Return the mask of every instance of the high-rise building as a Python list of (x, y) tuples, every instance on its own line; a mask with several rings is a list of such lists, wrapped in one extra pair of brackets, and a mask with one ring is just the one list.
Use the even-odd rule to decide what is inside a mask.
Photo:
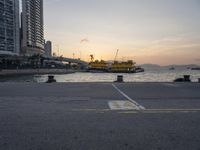
[(45, 56), (48, 57), (52, 57), (52, 42), (51, 41), (47, 41), (45, 44)]
[(44, 54), (44, 38), (43, 19), (43, 0), (22, 0), (22, 37), (21, 46), (22, 54), (29, 56), (31, 55), (38, 54)]
[(0, 55), (19, 55), (20, 42), (19, 27), (19, 0), (0, 0)]

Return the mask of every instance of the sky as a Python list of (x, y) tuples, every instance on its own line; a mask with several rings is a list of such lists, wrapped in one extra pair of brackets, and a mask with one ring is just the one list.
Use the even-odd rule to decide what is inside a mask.
[(96, 59), (113, 60), (115, 56), (117, 49), (119, 49), (119, 53), (117, 58), (119, 61), (132, 59), (139, 64), (145, 64), (147, 63), (163, 65), (176, 64), (200, 64), (200, 0), (44, 0), (45, 35), (45, 39), (53, 41), (53, 45), (54, 52), (58, 55), (62, 55), (66, 57), (71, 57), (80, 58), (89, 61), (90, 59), (89, 55), (93, 54)]

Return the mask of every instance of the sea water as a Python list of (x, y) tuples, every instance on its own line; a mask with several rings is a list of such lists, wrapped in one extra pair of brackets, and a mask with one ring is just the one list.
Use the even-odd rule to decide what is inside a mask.
[[(161, 69), (163, 70), (148, 70), (144, 71), (146, 72), (133, 74), (134, 73), (95, 73), (81, 72), (77, 72), (72, 74), (54, 75), (57, 82), (112, 82), (116, 80), (118, 74), (119, 75), (123, 75), (124, 77), (124, 81), (127, 82), (173, 82), (174, 79), (179, 78), (184, 76), (182, 75), (190, 75), (193, 82), (197, 82), (200, 77), (200, 71), (196, 70), (191, 70), (187, 69), (183, 70), (165, 70)], [(48, 75), (34, 75), (30, 76), (24, 76), (8, 77), (10, 78), (5, 77), (0, 79), (1, 82), (46, 82), (48, 78)]]

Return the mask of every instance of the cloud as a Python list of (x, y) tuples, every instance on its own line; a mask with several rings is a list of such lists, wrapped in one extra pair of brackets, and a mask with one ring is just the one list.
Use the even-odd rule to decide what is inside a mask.
[(88, 38), (85, 38), (81, 39), (80, 43), (82, 44), (83, 43), (88, 43), (89, 42)]

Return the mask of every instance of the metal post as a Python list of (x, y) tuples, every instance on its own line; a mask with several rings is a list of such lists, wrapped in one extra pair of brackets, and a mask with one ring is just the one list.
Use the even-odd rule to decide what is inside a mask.
[(117, 82), (124, 82), (123, 77), (123, 75), (118, 75), (117, 78)]

